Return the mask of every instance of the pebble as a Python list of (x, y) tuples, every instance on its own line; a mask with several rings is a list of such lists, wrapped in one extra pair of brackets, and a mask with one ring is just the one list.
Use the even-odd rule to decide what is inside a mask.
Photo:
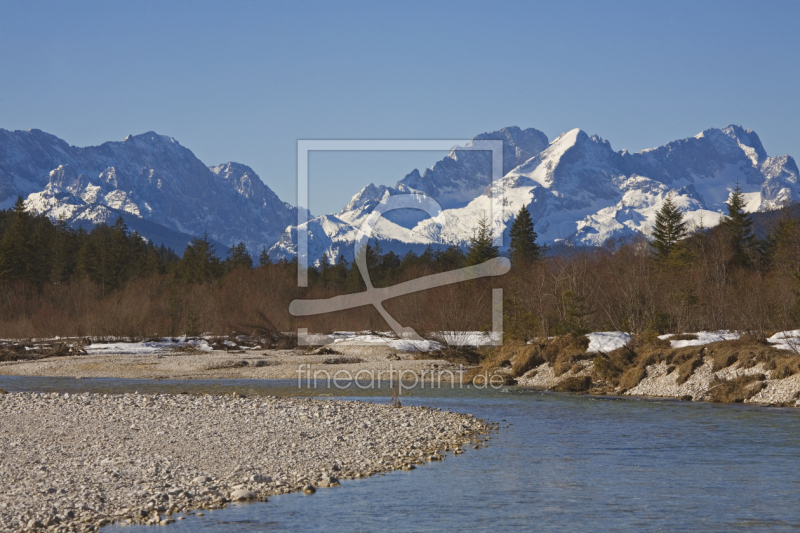
[(293, 398), (193, 395), (9, 393), (0, 397), (0, 531), (94, 531), (110, 523), (165, 525), (175, 521), (174, 515), (224, 508), (230, 500), (265, 500), (271, 495), (300, 491), (313, 494), (317, 487), (336, 487), (341, 479), (362, 478), (392, 470), (409, 469), (431, 457), (441, 458), (436, 451), (465, 445), (476, 435), (488, 433), (492, 426), (472, 416), (420, 407), (400, 407), (370, 403)]

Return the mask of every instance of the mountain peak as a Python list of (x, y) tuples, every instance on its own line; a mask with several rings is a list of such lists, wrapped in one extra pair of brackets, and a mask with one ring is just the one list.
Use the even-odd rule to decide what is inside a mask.
[(528, 128), (523, 130), (517, 126), (509, 126), (496, 131), (483, 133), (474, 137), (473, 140), (502, 140), (504, 144), (503, 149), (503, 155), (504, 159), (503, 170), (504, 175), (514, 168), (546, 149), (549, 144), (546, 134), (534, 128)]

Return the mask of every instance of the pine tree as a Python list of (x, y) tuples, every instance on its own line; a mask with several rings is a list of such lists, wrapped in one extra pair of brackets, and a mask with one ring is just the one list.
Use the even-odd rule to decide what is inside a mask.
[(226, 270), (230, 271), (238, 266), (242, 266), (248, 269), (251, 269), (253, 265), (252, 259), (244, 243), (241, 242), (230, 248), (228, 257), (225, 263)]
[(262, 267), (271, 263), (271, 260), (268, 251), (264, 248), (263, 247), (259, 257), (259, 266)]
[(53, 262), (53, 252), (58, 235), (56, 228), (49, 218), (42, 216), (38, 216), (32, 219), (33, 225), (32, 238), (33, 256), (33, 262), (29, 267), (29, 278), (31, 282), (40, 287), (50, 281), (50, 274)]
[(50, 281), (54, 284), (58, 285), (68, 280), (73, 273), (75, 268), (74, 261), (77, 250), (77, 239), (74, 231), (66, 224), (66, 218), (62, 215), (56, 223), (56, 230), (57, 234), (53, 243), (52, 258), (52, 263), (50, 267)]
[(464, 267), (466, 263), (466, 256), (462, 249), (454, 245), (453, 245), (443, 250), (436, 250), (434, 254), (432, 266), (436, 272), (445, 272)]
[(477, 230), (470, 239), (469, 248), (466, 259), (466, 265), (469, 266), (480, 264), (499, 255), (499, 247), (494, 245), (490, 225), (485, 217), (478, 221), (478, 226)]
[(185, 250), (183, 256), (177, 264), (174, 270), (176, 277), (188, 283), (203, 283), (214, 279), (220, 277), (222, 268), (219, 258), (216, 254), (214, 245), (210, 241), (206, 232), (202, 239), (194, 238)]
[(348, 274), (349, 267), (348, 262), (344, 256), (340, 254), (338, 258), (334, 267), (332, 267), (332, 276), (334, 280), (334, 286), (337, 288), (341, 288), (345, 286)]
[(738, 266), (749, 266), (752, 261), (752, 256), (756, 246), (756, 240), (753, 230), (753, 223), (751, 217), (744, 212), (745, 202), (744, 195), (737, 181), (736, 185), (727, 203), (728, 215), (722, 218), (721, 224), (727, 235), (732, 251), (731, 264)]
[(675, 203), (672, 194), (669, 194), (664, 201), (661, 208), (656, 215), (655, 223), (652, 235), (653, 240), (651, 244), (659, 260), (665, 261), (673, 257), (679, 246), (679, 242), (688, 235), (687, 223), (684, 219), (683, 213)]
[(30, 281), (34, 259), (34, 250), (31, 237), (31, 217), (27, 212), (22, 197), (17, 198), (10, 223), (0, 242), (0, 278), (8, 280), (23, 280)]
[(122, 217), (118, 217), (111, 229), (110, 235), (112, 246), (109, 261), (110, 289), (118, 288), (124, 285), (135, 271), (136, 256), (129, 236), (129, 231), (127, 225)]
[(534, 225), (526, 206), (523, 205), (514, 220), (509, 233), (510, 239), (509, 253), (512, 261), (515, 263), (529, 263), (538, 260), (540, 256), (540, 248), (536, 241), (537, 235), (534, 230)]

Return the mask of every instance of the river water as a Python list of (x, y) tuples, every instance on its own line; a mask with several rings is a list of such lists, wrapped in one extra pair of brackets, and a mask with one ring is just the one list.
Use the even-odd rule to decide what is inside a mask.
[[(230, 508), (191, 516), (168, 527), (171, 532), (352, 531), (534, 530), (539, 531), (800, 531), (800, 409), (597, 397), (538, 392), (512, 387), (498, 390), (456, 389), (416, 389), (402, 399), (404, 404), (429, 406), (469, 413), (502, 424), (499, 433), (490, 435), (489, 446), (406, 472), (395, 472), (362, 480), (344, 480), (339, 488), (321, 489), (314, 495), (291, 494), (271, 497), (268, 503), (232, 504)], [(195, 392), (317, 396), (329, 394), (368, 401), (388, 402), (388, 389), (298, 390), (296, 382), (247, 380), (136, 380), (0, 377), (0, 387), (9, 390), (124, 392)], [(107, 533), (151, 531), (139, 526), (110, 526), (102, 529)]]

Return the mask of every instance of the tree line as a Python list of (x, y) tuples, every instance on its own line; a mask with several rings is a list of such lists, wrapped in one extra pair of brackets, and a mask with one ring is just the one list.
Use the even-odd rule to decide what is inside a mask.
[[(761, 240), (755, 236), (752, 217), (744, 212), (744, 197), (737, 185), (728, 202), (728, 213), (715, 228), (690, 228), (671, 195), (662, 203), (651, 235), (597, 248), (564, 248), (552, 254), (539, 245), (530, 215), (524, 206), (516, 215), (510, 230), (511, 272), (499, 278), (481, 279), (389, 300), (384, 305), (397, 320), (420, 331), (489, 329), (491, 322), (491, 287), (503, 286), (506, 336), (521, 339), (604, 330), (659, 333), (713, 329), (733, 329), (764, 332), (800, 326), (800, 218), (795, 207), (784, 209)], [(20, 199), (14, 208), (0, 213), (0, 337), (79, 335), (143, 337), (203, 333), (228, 334), (262, 328), (284, 331), (306, 326), (311, 331), (387, 329), (380, 316), (371, 307), (301, 319), (288, 315), (288, 305), (294, 298), (321, 298), (365, 290), (360, 271), (343, 258), (320, 257), (319, 267), (309, 269), (309, 288), (296, 287), (296, 261), (272, 261), (264, 249), (255, 261), (243, 243), (230, 248), (222, 259), (207, 236), (191, 241), (181, 256), (130, 231), (121, 219), (111, 226), (99, 225), (88, 232), (26, 212)], [(430, 247), (421, 254), (384, 252), (378, 242), (364, 248), (372, 283), (378, 287), (479, 263), (498, 256), (487, 220), (481, 220), (466, 249)]]

